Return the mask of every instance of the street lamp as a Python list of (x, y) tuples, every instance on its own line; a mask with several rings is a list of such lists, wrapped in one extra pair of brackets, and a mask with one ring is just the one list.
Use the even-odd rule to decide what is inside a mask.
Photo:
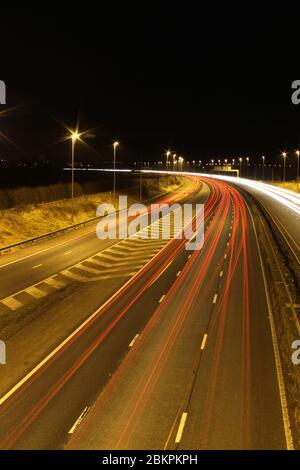
[(179, 158), (180, 170), (182, 173), (183, 169), (183, 161), (184, 161), (183, 157), (180, 156)]
[(169, 157), (171, 153), (169, 150), (166, 152), (166, 164), (167, 170), (168, 172), (169, 158)]
[(262, 167), (262, 178), (264, 181), (264, 174), (265, 160), (265, 156), (262, 156), (262, 162), (263, 160)]
[(113, 143), (113, 171), (114, 175), (113, 180), (113, 202), (115, 206), (115, 202), (116, 184), (116, 150), (119, 144), (118, 140)]
[(80, 135), (76, 129), (76, 131), (72, 131), (70, 135), (72, 145), (71, 149), (72, 149), (71, 153), (72, 163), (72, 168), (71, 175), (72, 173), (71, 180), (71, 191), (72, 209), (71, 222), (73, 226), (74, 220), (74, 173), (75, 153), (75, 146), (76, 142), (80, 137)]
[(239, 158), (240, 168), (240, 178), (242, 174), (242, 166), (243, 158), (241, 157)]
[(295, 152), (297, 156), (297, 184), (299, 181), (299, 161), (300, 151), (298, 150)]
[(176, 161), (175, 163), (176, 155), (174, 152), (173, 157), (173, 171), (175, 171), (175, 165)]
[(169, 168), (168, 170), (169, 162), (169, 157), (171, 153), (169, 150), (166, 153), (166, 159), (167, 175), (167, 186), (169, 186)]
[(247, 178), (248, 178), (249, 164), (249, 157), (246, 157), (247, 165)]
[(285, 183), (286, 179), (286, 160), (287, 154), (286, 152), (282, 152), (283, 162), (283, 180)]

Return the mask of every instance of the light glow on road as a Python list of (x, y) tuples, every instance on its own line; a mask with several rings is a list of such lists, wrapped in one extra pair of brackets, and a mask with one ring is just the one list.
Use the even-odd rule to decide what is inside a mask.
[(195, 176), (208, 178), (222, 180), (226, 182), (233, 183), (240, 186), (257, 190), (257, 191), (266, 195), (275, 200), (279, 203), (285, 206), (296, 214), (300, 216), (300, 195), (292, 191), (274, 186), (273, 185), (242, 178), (233, 177), (221, 175), (214, 175), (202, 173), (184, 172), (167, 172), (161, 171), (143, 170), (143, 172), (152, 173), (159, 173), (163, 174), (166, 173), (185, 176)]

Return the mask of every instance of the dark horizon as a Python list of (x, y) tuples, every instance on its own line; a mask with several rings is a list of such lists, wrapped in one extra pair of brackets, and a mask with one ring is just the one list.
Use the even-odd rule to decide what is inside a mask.
[(300, 108), (291, 103), (291, 83), (297, 78), (296, 63), (297, 26), (295, 22), (282, 18), (249, 17), (245, 14), (238, 19), (231, 18), (217, 19), (208, 15), (199, 16), (196, 10), (118, 7), (93, 9), (64, 12), (20, 8), (4, 9), (5, 21), (0, 33), (2, 47), (1, 78), (7, 85), (7, 106), (0, 109), (17, 107), (1, 118), (1, 131), (16, 145), (0, 142), (0, 157), (12, 160), (51, 159), (68, 160), (68, 148), (58, 142), (66, 132), (63, 126), (74, 127), (78, 117), (81, 130), (94, 129), (92, 138), (87, 142), (94, 149), (90, 154), (80, 149), (80, 158), (87, 160), (92, 153), (99, 160), (109, 159), (112, 141), (116, 138), (122, 142), (122, 161), (159, 160), (168, 147), (190, 160), (204, 160), (246, 155), (253, 161), (265, 155), (270, 159), (279, 158), (281, 151), (293, 152), (300, 144), (297, 118)]

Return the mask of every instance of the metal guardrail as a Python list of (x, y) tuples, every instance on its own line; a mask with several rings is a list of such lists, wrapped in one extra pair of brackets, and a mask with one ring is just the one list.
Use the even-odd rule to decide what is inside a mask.
[[(7, 251), (25, 245), (39, 241), (48, 237), (50, 238), (61, 233), (77, 229), (83, 226), (96, 221), (97, 220), (101, 220), (102, 216), (101, 217), (97, 217), (75, 224), (51, 232), (29, 239), (10, 245), (4, 247), (0, 247), (0, 256)], [(171, 193), (169, 190), (168, 192), (140, 201), (145, 203), (163, 196), (165, 196)], [(119, 213), (119, 211), (116, 212)]]

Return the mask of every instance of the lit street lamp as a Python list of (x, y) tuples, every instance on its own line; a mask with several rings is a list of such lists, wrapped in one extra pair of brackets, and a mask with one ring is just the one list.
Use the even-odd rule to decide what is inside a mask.
[(283, 180), (285, 183), (286, 179), (286, 161), (287, 153), (285, 152), (282, 153), (283, 161)]
[(70, 136), (72, 145), (72, 169), (71, 174), (72, 172), (71, 187), (71, 193), (72, 207), (72, 211), (71, 220), (72, 226), (74, 223), (74, 173), (75, 153), (75, 146), (76, 142), (80, 137), (80, 135), (77, 130), (73, 132), (72, 131)]
[(299, 181), (299, 161), (300, 151), (298, 150), (296, 151), (297, 159), (297, 184)]
[(262, 156), (262, 178), (264, 181), (264, 174), (265, 160), (265, 156)]
[(169, 150), (166, 153), (166, 165), (167, 169), (166, 167), (168, 173), (167, 174), (167, 186), (169, 186), (169, 167), (168, 169), (169, 165), (169, 157), (171, 153)]
[(182, 173), (183, 169), (183, 161), (184, 161), (183, 157), (180, 156), (179, 158), (180, 170)]
[(166, 152), (166, 168), (168, 172), (169, 158), (169, 157), (171, 153), (169, 150)]
[(175, 171), (175, 167), (176, 163), (175, 158), (176, 160), (176, 155), (174, 152), (173, 157), (173, 171)]
[(242, 164), (243, 160), (240, 156), (239, 160), (240, 166), (240, 178), (242, 174)]
[(116, 148), (118, 147), (119, 143), (120, 142), (116, 141), (113, 144), (113, 171), (114, 175), (113, 180), (113, 201), (115, 207), (115, 205), (116, 181)]

